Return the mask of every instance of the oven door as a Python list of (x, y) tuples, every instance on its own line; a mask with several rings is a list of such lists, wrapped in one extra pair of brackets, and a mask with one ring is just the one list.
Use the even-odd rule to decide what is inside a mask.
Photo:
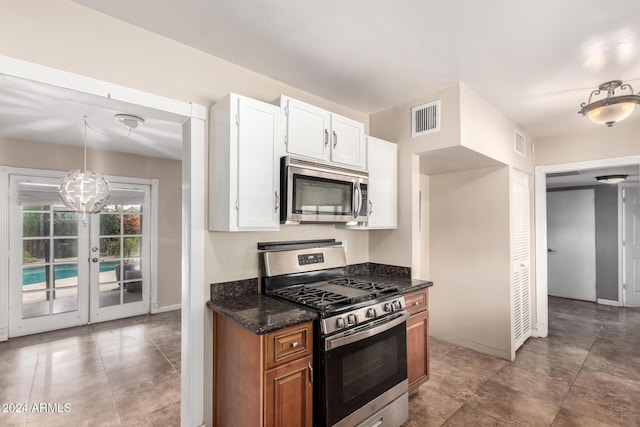
[(408, 391), (407, 360), (406, 324), (409, 314), (403, 311), (396, 313), (389, 318), (356, 328), (354, 332), (349, 331), (325, 338), (321, 353), (321, 397), (323, 401), (320, 405), (322, 416), (321, 425), (331, 426), (338, 425), (355, 425), (366, 419)]

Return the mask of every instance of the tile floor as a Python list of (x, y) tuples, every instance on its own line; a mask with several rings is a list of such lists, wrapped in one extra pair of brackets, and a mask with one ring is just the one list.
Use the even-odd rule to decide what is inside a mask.
[[(148, 315), (12, 339), (0, 344), (0, 404), (14, 404), (13, 408), (0, 408), (0, 426), (109, 426), (116, 425), (139, 426), (178, 426), (180, 422), (180, 310), (153, 315)], [(2, 410), (17, 409), (26, 407), (26, 412), (2, 412)], [(41, 407), (43, 403), (53, 405)]]
[(516, 360), (512, 363), (432, 338), (431, 355), (431, 378), (410, 401), (410, 419), (403, 427), (450, 426), (640, 426), (640, 309), (634, 308), (623, 309), (579, 301), (549, 297), (550, 335), (545, 339), (530, 338), (517, 353)]
[[(528, 340), (518, 352), (516, 360), (512, 363), (435, 339), (431, 348), (432, 367), (431, 378), (410, 401), (410, 419), (403, 427), (452, 426), (640, 426), (640, 309), (623, 309), (551, 297), (549, 301), (550, 323), (549, 338)], [(17, 426), (178, 426), (180, 414), (180, 311), (144, 316), (14, 339), (0, 344), (0, 403), (27, 403), (29, 411), (34, 403), (48, 403), (71, 404), (69, 413), (0, 413), (0, 426)]]

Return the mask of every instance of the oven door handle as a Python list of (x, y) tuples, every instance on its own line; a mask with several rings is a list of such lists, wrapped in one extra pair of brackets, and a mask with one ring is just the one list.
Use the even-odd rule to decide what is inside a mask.
[(326, 339), (325, 342), (325, 350), (330, 350), (362, 340), (395, 327), (406, 321), (410, 316), (408, 312), (404, 311), (394, 316), (391, 320), (385, 321), (382, 323), (377, 323), (361, 331), (349, 334), (341, 333)]

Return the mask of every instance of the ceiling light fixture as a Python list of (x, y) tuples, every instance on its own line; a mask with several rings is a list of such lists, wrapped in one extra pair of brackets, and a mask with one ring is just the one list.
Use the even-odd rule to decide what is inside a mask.
[(613, 175), (597, 176), (596, 179), (599, 183), (614, 184), (620, 183), (625, 181), (628, 176), (629, 175), (623, 174), (615, 174), (617, 175)]
[(116, 114), (115, 116), (116, 120), (123, 124), (127, 128), (129, 129), (129, 134), (140, 125), (145, 123), (144, 119), (140, 117), (128, 114)]
[(82, 213), (83, 225), (87, 225), (86, 214), (99, 212), (109, 199), (110, 193), (108, 181), (99, 173), (89, 171), (86, 167), (87, 161), (87, 130), (88, 124), (85, 116), (84, 125), (84, 166), (82, 170), (78, 169), (70, 171), (62, 176), (59, 183), (59, 193), (61, 200), (66, 207), (73, 211)]
[[(594, 122), (598, 124), (604, 124), (608, 127), (626, 118), (632, 113), (635, 108), (636, 104), (640, 104), (640, 94), (634, 94), (631, 85), (622, 82), (621, 80), (613, 80), (602, 84), (590, 94), (589, 98), (587, 103), (582, 103), (580, 113), (587, 116)], [(628, 89), (632, 94), (615, 96), (615, 89), (623, 90)], [(592, 97), (597, 96), (606, 91), (605, 98), (592, 102)]]

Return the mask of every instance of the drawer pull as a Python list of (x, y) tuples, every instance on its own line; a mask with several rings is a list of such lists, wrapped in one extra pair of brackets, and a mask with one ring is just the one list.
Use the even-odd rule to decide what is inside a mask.
[(291, 347), (294, 348), (294, 349), (299, 347), (299, 343), (296, 341), (295, 341), (291, 343)]

